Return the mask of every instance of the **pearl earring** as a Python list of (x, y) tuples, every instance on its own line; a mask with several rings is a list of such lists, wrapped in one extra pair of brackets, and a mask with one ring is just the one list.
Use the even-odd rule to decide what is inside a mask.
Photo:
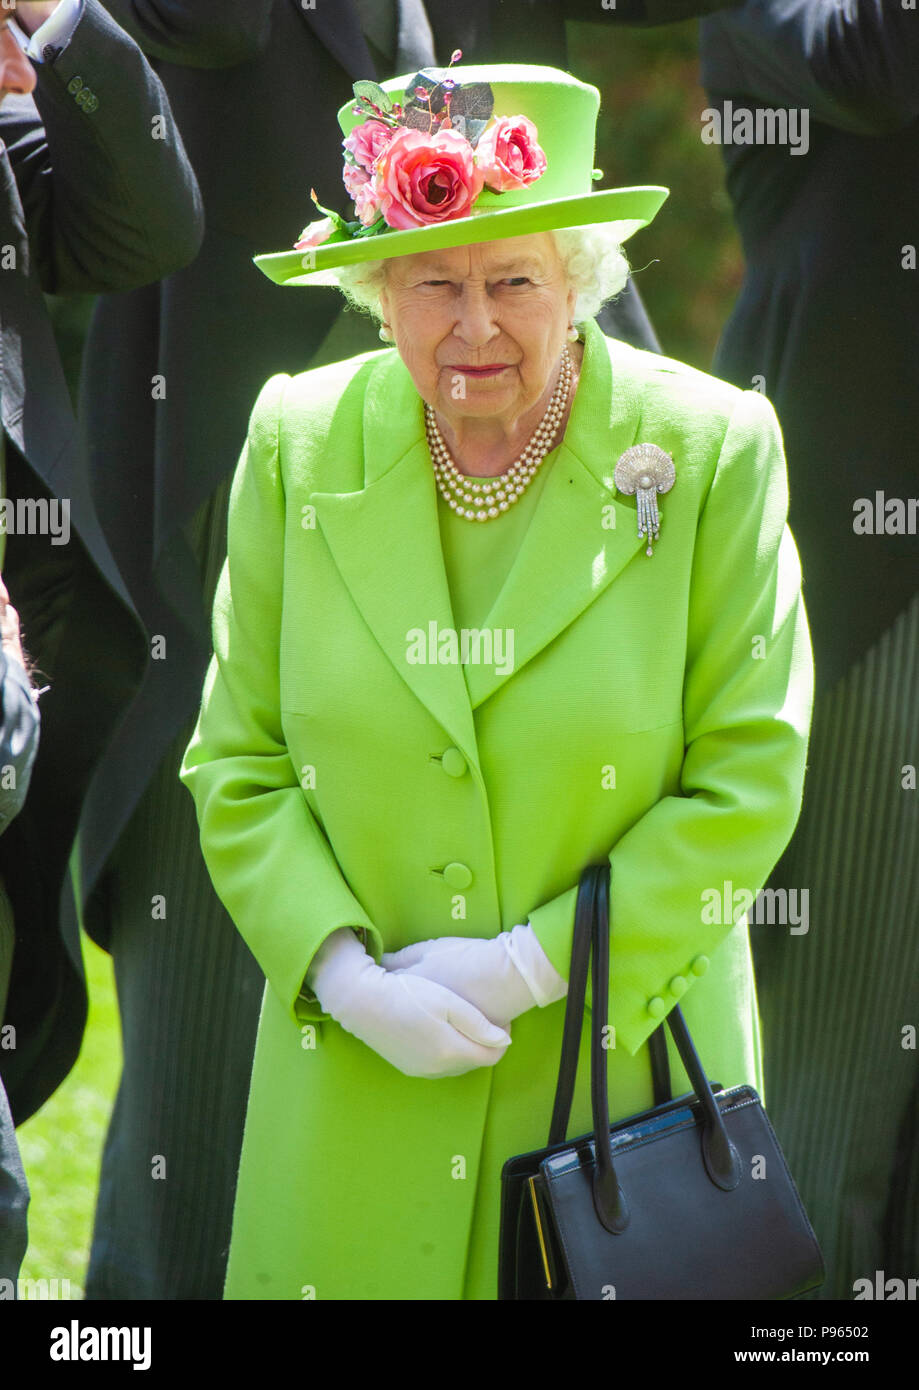
[(389, 325), (384, 323), (380, 325), (379, 334), (380, 339), (386, 342), (391, 342), (394, 340), (392, 331)]
[(580, 335), (578, 330), (574, 323), (571, 323), (568, 328), (567, 333), (567, 338), (569, 342), (574, 342), (578, 340)]

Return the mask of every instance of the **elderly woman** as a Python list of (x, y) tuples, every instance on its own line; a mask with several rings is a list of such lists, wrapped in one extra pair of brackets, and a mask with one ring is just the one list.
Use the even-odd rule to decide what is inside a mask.
[[(755, 997), (744, 913), (790, 837), (799, 807), (811, 697), (811, 662), (796, 550), (786, 526), (786, 481), (780, 434), (769, 403), (681, 365), (605, 339), (590, 317), (626, 280), (619, 243), (654, 216), (665, 189), (591, 190), (597, 92), (553, 68), (460, 68), (376, 87), (357, 83), (357, 102), (340, 112), (355, 221), (333, 216), (307, 231), (296, 252), (259, 258), (279, 284), (336, 283), (379, 316), (389, 349), (266, 385), (257, 403), (230, 502), (228, 557), (214, 608), (215, 654), (182, 775), (197, 803), (204, 853), (216, 887), (267, 976), (240, 1171), (226, 1297), (286, 1299), (494, 1299), (496, 1292), (500, 1173), (508, 1156), (544, 1145), (557, 1074), (577, 882), (584, 866), (607, 854), (611, 865), (610, 1090), (614, 1119), (651, 1104), (647, 1037), (679, 999), (707, 1070), (724, 1084), (762, 1084)], [(586, 1057), (581, 1060), (570, 1133), (592, 1129)]]

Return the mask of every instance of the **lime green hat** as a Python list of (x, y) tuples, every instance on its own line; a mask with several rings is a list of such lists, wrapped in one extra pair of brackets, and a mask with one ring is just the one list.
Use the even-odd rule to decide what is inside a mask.
[[(319, 244), (254, 257), (259, 269), (277, 285), (337, 285), (336, 268), (368, 261), (596, 223), (612, 225), (620, 243), (651, 222), (670, 191), (657, 185), (591, 191), (600, 171), (593, 169), (598, 90), (551, 66), (507, 65), (452, 67), (443, 72), (427, 69), (382, 83), (356, 83), (354, 99), (339, 110), (338, 121), (346, 138), (368, 118), (383, 122), (401, 138), (372, 165), (375, 190), (387, 165), (391, 174), (383, 186), (404, 192), (386, 212), (377, 206), (364, 214), (370, 225), (329, 214), (328, 234)], [(426, 202), (423, 225), (403, 225), (413, 216), (411, 184), (394, 172), (396, 144), (420, 146), (433, 139), (448, 114), (445, 142), (482, 189), (471, 199), (460, 178), (458, 198), (444, 217), (434, 221), (439, 209)], [(361, 165), (346, 151), (346, 166), (358, 180), (369, 180), (368, 159), (373, 150), (364, 145)], [(496, 147), (495, 131), (511, 128), (511, 139)], [(494, 176), (496, 151), (506, 157)], [(490, 182), (481, 186), (483, 160)], [(508, 191), (494, 192), (494, 183), (503, 183)], [(318, 237), (328, 229), (316, 224)]]

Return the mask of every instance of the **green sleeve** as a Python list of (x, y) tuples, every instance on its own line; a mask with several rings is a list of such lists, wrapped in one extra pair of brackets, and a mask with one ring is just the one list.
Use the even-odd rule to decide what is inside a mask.
[(295, 1021), (325, 1018), (318, 1004), (300, 996), (307, 970), (322, 941), (335, 929), (348, 925), (362, 933), (367, 949), (380, 959), (383, 941), (343, 878), (326, 837), (309, 810), (281, 728), (279, 667), (286, 513), (278, 438), (286, 376), (275, 376), (264, 387), (253, 412), (248, 438), (232, 485), (228, 523), (228, 556), (216, 592), (213, 619), (214, 654), (205, 684), (199, 718), (179, 775), (195, 799), (203, 854), (217, 892), (281, 1001)]

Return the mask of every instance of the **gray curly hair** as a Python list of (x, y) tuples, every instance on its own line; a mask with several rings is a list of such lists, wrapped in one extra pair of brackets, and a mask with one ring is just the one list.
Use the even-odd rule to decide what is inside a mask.
[[(568, 280), (578, 293), (574, 314), (574, 322), (582, 322), (595, 316), (603, 304), (618, 295), (625, 287), (630, 271), (629, 264), (611, 227), (604, 223), (556, 230), (549, 233), (553, 238)], [(351, 266), (339, 267), (336, 273), (338, 284), (349, 303), (359, 310), (369, 313), (379, 323), (382, 318), (380, 292), (385, 282), (387, 261), (374, 260)]]

